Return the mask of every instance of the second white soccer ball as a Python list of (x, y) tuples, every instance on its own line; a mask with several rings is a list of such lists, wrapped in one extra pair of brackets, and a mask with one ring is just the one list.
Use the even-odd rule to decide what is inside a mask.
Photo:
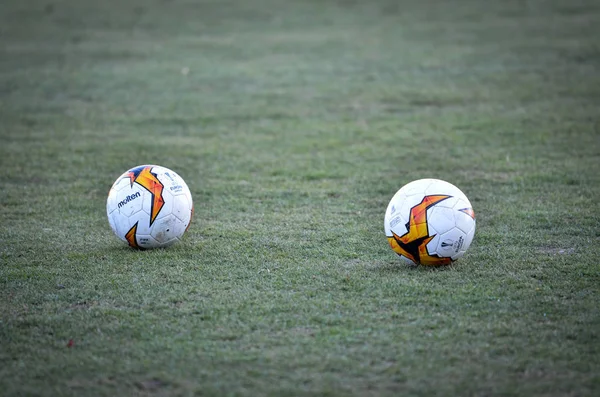
[(386, 210), (384, 221), (384, 229), (391, 248), (404, 260), (412, 263), (432, 266), (447, 265), (463, 256), (471, 244), (475, 233), (476, 223), (474, 211), (467, 197), (459, 188), (448, 182), (437, 179), (420, 179), (407, 184), (397, 191), (390, 201)]

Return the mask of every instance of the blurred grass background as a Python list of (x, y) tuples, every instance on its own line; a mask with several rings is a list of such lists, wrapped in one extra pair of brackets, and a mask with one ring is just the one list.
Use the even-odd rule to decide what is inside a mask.
[[(9, 1), (0, 4), (0, 294), (0, 389), (7, 395), (221, 395), (244, 396), (275, 395), (411, 395), (594, 396), (600, 390), (598, 336), (599, 227), (600, 161), (600, 5), (592, 1), (370, 1), (251, 0), (211, 1)], [(388, 247), (383, 232), (383, 215), (389, 199), (405, 182), (424, 177), (444, 178), (463, 189), (479, 215), (476, 239), (465, 257), (448, 269), (405, 268)], [(149, 162), (175, 169), (189, 184), (196, 204), (196, 218), (182, 243), (167, 250), (141, 252), (130, 250), (112, 236), (105, 214), (105, 197), (114, 179), (131, 167)]]

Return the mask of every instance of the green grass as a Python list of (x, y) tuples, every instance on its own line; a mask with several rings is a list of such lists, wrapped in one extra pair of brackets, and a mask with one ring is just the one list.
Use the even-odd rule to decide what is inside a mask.
[[(141, 1), (9, 0), (0, 5), (0, 392), (7, 396), (127, 396), (132, 395), (327, 396), (594, 396), (600, 394), (600, 205), (600, 6), (594, 1), (347, 1), (319, 0)], [(389, 199), (403, 184), (427, 176), (451, 181), (468, 195), (479, 217), (476, 238), (464, 258), (444, 270), (403, 266), (388, 246), (383, 232), (383, 215)], [(115, 178), (130, 167), (150, 162), (174, 169), (188, 182), (195, 201), (195, 220), (182, 242), (171, 249), (141, 252), (128, 249), (111, 233), (105, 214), (106, 194)]]

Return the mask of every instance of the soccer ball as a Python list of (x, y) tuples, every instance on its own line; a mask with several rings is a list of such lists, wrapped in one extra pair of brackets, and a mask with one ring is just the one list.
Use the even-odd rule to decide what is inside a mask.
[(107, 214), (110, 225), (116, 236), (134, 248), (146, 249), (150, 248), (167, 247), (180, 240), (190, 225), (193, 214), (193, 203), (190, 191), (184, 180), (175, 172), (165, 167), (154, 165), (142, 165), (133, 168), (122, 174), (114, 183), (109, 192), (107, 202)]
[(450, 183), (436, 179), (420, 179), (407, 184), (397, 191), (390, 201), (385, 214), (384, 227), (387, 238), (391, 248), (406, 262), (430, 266), (447, 265), (463, 256), (469, 247), (474, 237), (476, 225), (475, 214), (468, 199), (460, 189)]

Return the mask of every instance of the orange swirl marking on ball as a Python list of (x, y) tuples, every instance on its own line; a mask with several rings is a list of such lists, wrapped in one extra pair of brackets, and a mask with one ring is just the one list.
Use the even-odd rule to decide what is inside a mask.
[(131, 185), (135, 182), (150, 192), (152, 196), (150, 216), (150, 226), (153, 223), (164, 205), (164, 199), (162, 194), (165, 186), (160, 182), (155, 174), (151, 172), (152, 166), (142, 166), (133, 169), (128, 172), (128, 175), (130, 179)]
[(189, 228), (192, 222), (194, 214), (194, 209), (193, 204), (190, 212), (190, 219), (188, 225), (186, 227), (185, 232), (186, 230), (186, 233)]
[(130, 230), (126, 233), (125, 238), (130, 246), (134, 248), (140, 248), (136, 240), (136, 235), (138, 223), (136, 222)]
[(473, 219), (476, 219), (475, 213), (473, 209), (471, 208), (462, 208), (464, 209), (460, 209), (459, 211), (464, 213), (468, 215)]
[(424, 197), (420, 203), (411, 208), (409, 217), (409, 221), (405, 227), (409, 230), (404, 235), (400, 236), (392, 231), (392, 236), (388, 236), (388, 241), (392, 249), (397, 253), (408, 258), (414, 262), (425, 265), (446, 265), (451, 262), (451, 258), (429, 255), (427, 249), (427, 245), (435, 236), (429, 236), (427, 221), (427, 210), (431, 207), (444, 200), (451, 197), (447, 195), (430, 195)]

